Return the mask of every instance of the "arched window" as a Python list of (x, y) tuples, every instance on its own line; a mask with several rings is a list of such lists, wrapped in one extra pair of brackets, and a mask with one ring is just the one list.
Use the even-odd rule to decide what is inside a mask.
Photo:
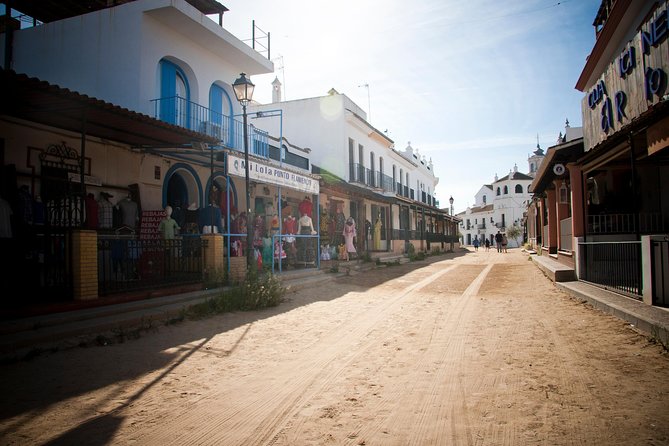
[(505, 195), (508, 194), (508, 186), (505, 185), (503, 191), (503, 192)]
[(517, 184), (515, 187), (515, 193), (521, 193), (523, 192), (522, 187), (520, 184)]
[(485, 194), (482, 198), (484, 206), (487, 202), (487, 197)]
[(184, 127), (187, 127), (190, 120), (190, 108), (188, 104), (190, 100), (190, 94), (188, 82), (185, 74), (182, 69), (172, 62), (164, 59), (160, 61), (160, 103), (159, 107), (160, 119), (167, 122)]
[(210, 89), (209, 96), (209, 116), (203, 123), (201, 131), (220, 140), (225, 140), (231, 146), (233, 135), (229, 130), (233, 127), (233, 114), (232, 101), (228, 93), (219, 85), (213, 84)]
[(500, 187), (497, 187), (496, 194), (498, 196), (500, 196), (501, 192), (501, 191)]

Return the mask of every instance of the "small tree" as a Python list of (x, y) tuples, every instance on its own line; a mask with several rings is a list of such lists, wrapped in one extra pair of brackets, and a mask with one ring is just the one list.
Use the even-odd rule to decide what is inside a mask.
[(506, 230), (507, 237), (509, 241), (513, 240), (518, 245), (517, 239), (521, 234), (521, 230), (518, 226), (514, 225), (509, 227)]

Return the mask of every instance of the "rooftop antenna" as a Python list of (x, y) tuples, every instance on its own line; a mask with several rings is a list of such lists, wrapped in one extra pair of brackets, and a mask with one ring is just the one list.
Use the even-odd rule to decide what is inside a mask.
[(363, 87), (367, 89), (368, 101), (368, 117), (367, 121), (370, 122), (371, 122), (371, 110), (370, 93), (369, 84), (367, 83), (365, 83), (358, 86), (359, 87)]

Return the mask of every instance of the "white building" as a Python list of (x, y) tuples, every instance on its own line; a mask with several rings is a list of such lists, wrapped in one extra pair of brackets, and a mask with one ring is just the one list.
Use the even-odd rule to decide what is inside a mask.
[[(11, 70), (126, 109), (161, 120), (192, 133), (191, 140), (212, 142), (210, 135), (221, 141), (219, 146), (242, 150), (242, 125), (233, 117), (240, 114), (241, 109), (231, 86), (240, 73), (261, 74), (273, 72), (273, 62), (234, 36), (208, 15), (222, 14), (228, 9), (216, 1), (197, 2), (184, 0), (140, 0), (89, 11), (85, 5), (64, 5), (55, 15), (36, 4), (22, 3), (28, 9), (21, 12), (42, 21), (33, 26), (0, 35), (0, 53), (4, 58), (5, 40), (11, 39)], [(102, 140), (93, 140), (86, 145), (86, 156), (91, 158), (89, 174), (97, 178), (101, 186), (114, 189), (117, 196), (125, 196), (129, 184), (137, 184), (143, 209), (160, 209), (178, 199), (184, 205), (195, 203), (199, 208), (206, 205), (210, 187), (215, 185), (224, 190), (226, 181), (218, 165), (212, 179), (210, 163), (205, 156), (184, 155), (184, 150), (193, 147), (167, 143), (148, 143), (139, 147), (120, 147)], [(94, 135), (96, 123), (82, 119), (71, 127)], [(22, 141), (4, 128), (7, 149), (11, 153)], [(243, 199), (243, 187), (233, 180), (233, 202)], [(72, 147), (80, 146), (80, 135), (76, 133), (62, 138)], [(7, 160), (21, 166), (27, 157), (16, 152), (19, 158)], [(51, 136), (46, 133), (42, 141), (32, 142), (38, 147), (44, 147)], [(40, 164), (35, 160), (29, 160), (27, 164)], [(29, 156), (38, 156), (36, 150)]]
[[(325, 219), (336, 218), (342, 209), (345, 216), (353, 216), (361, 231), (363, 222), (368, 222), (373, 226), (378, 218), (382, 224), (381, 239), (379, 246), (372, 246), (372, 250), (402, 252), (406, 249), (405, 241), (414, 241), (415, 249), (425, 249), (430, 245), (428, 233), (444, 234), (444, 227), (445, 213), (439, 209), (434, 192), (439, 180), (434, 174), (434, 165), (409, 144), (402, 150), (396, 150), (394, 141), (367, 122), (366, 113), (347, 96), (332, 89), (325, 96), (286, 101), (281, 101), (281, 84), (276, 78), (273, 83), (273, 104), (254, 104), (249, 107), (250, 116), (263, 116), (275, 110), (281, 110), (282, 119), (268, 124), (269, 135), (281, 135), (286, 139), (310, 150), (310, 160), (316, 171), (321, 169), (359, 189), (349, 190), (326, 188), (321, 191), (320, 202)], [(322, 226), (323, 234), (328, 232), (327, 226)], [(366, 233), (366, 238), (371, 239), (370, 233)]]
[[(242, 110), (231, 85), (243, 73), (250, 75), (272, 73), (273, 64), (268, 57), (232, 35), (222, 25), (222, 14), (229, 10), (216, 0), (139, 0), (127, 2), (0, 2), (5, 13), (0, 31), (0, 57), (5, 62), (0, 74), (0, 143), (3, 155), (3, 193), (17, 213), (19, 192), (28, 188), (29, 200), (43, 199), (47, 215), (36, 230), (24, 233), (31, 239), (16, 241), (7, 257), (21, 259), (16, 268), (34, 275), (29, 282), (36, 287), (46, 284), (57, 267), (65, 295), (73, 293), (68, 284), (77, 282), (67, 275), (77, 270), (54, 256), (52, 262), (37, 263), (52, 246), (65, 246), (48, 239), (59, 231), (89, 231), (92, 250), (103, 250), (96, 240), (110, 240), (124, 234), (130, 241), (162, 240), (157, 228), (169, 204), (176, 215), (195, 216), (193, 221), (180, 222), (182, 240), (211, 240), (208, 274), (246, 270), (245, 252), (254, 252), (274, 217), (279, 201), (318, 195), (318, 178), (309, 172), (308, 152), (291, 144), (296, 164), (278, 162), (270, 149), (268, 133), (249, 126), (251, 186), (245, 189), (243, 124), (239, 118)], [(134, 256), (125, 256), (133, 281), (119, 279), (119, 268), (112, 269), (105, 253), (85, 259), (92, 274), (80, 277), (75, 298), (93, 299), (113, 288), (164, 286), (175, 280), (203, 280), (202, 263), (195, 250), (188, 250), (195, 266), (177, 271), (151, 270), (150, 250), (135, 251)], [(110, 206), (124, 214), (118, 222), (106, 211), (104, 219), (92, 219), (94, 206)], [(242, 214), (246, 210), (252, 238), (248, 244)], [(64, 249), (70, 262), (82, 261)], [(51, 290), (33, 290), (38, 295), (51, 294)], [(138, 283), (153, 277), (154, 284)], [(240, 213), (235, 226), (231, 216)], [(22, 252), (34, 246), (36, 253)]]
[(543, 151), (537, 143), (537, 149), (528, 159), (529, 174), (520, 173), (516, 164), (506, 177), (499, 178), (496, 174), (493, 182), (482, 186), (475, 196), (475, 204), (458, 215), (462, 220), (460, 227), (463, 244), (472, 245), (475, 239), (482, 243), (487, 239), (494, 244), (494, 237), (497, 232), (505, 233), (508, 227), (515, 226), (522, 232), (516, 239), (509, 238), (509, 247), (518, 247), (522, 242), (523, 220), (527, 205), (531, 198), (531, 194), (528, 189), (533, 179), (533, 174), (544, 156)]

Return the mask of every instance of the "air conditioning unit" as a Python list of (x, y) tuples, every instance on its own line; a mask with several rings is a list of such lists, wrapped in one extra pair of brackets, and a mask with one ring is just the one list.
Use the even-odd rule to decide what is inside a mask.
[(202, 127), (201, 132), (213, 137), (217, 138), (218, 140), (222, 140), (222, 132), (221, 125), (208, 121), (202, 122)]

